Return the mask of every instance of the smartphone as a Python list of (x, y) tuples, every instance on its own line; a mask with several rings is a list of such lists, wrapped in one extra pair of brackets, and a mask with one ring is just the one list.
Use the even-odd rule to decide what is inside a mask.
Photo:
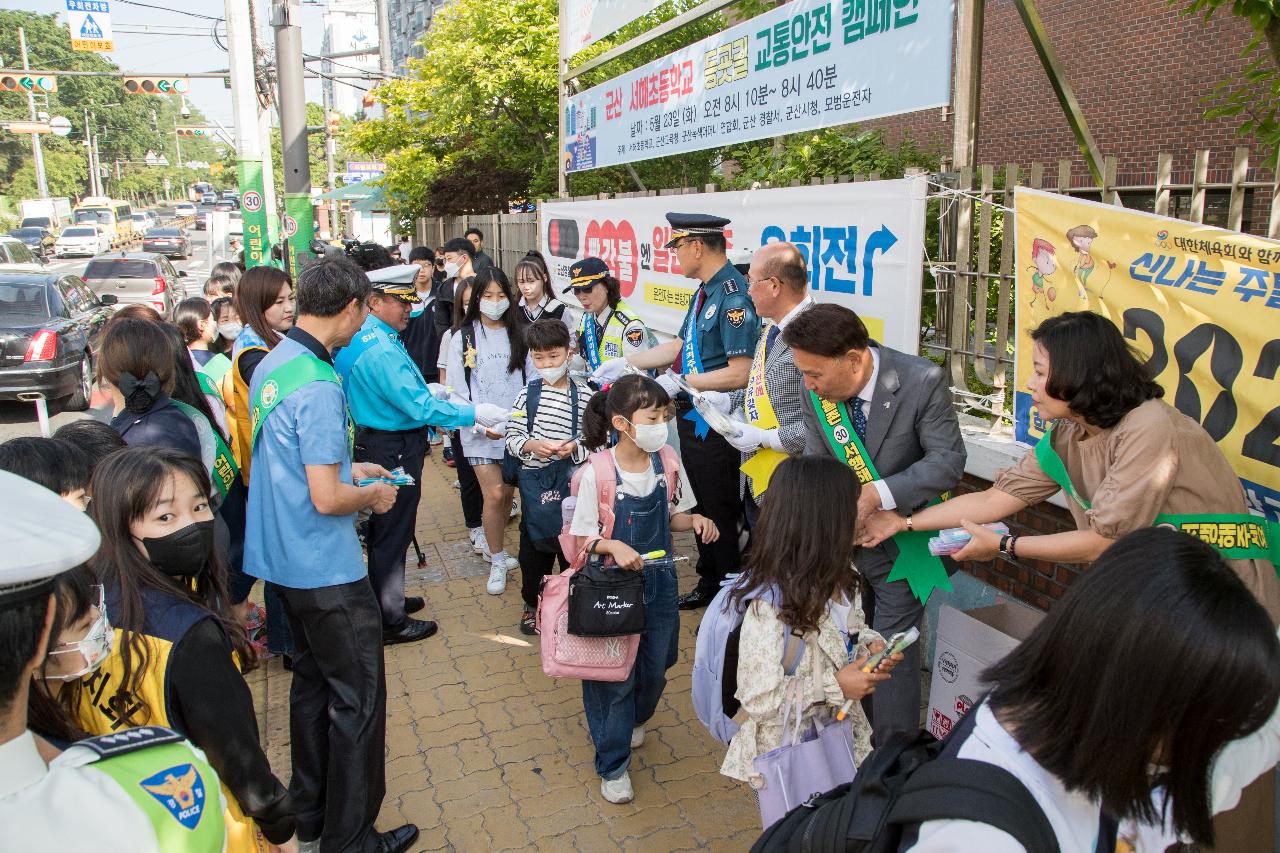
[(920, 633), (917, 627), (912, 627), (906, 631), (897, 633), (891, 636), (882, 650), (869, 658), (862, 667), (862, 672), (873, 672), (886, 657), (901, 652), (918, 640)]

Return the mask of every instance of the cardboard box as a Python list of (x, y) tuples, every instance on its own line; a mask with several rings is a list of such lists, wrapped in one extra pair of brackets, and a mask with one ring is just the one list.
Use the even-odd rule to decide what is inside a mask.
[(984, 670), (1004, 657), (1032, 632), (1044, 614), (1019, 603), (1007, 601), (964, 612), (944, 604), (940, 611), (926, 726), (935, 737), (942, 739), (987, 689), (979, 678)]

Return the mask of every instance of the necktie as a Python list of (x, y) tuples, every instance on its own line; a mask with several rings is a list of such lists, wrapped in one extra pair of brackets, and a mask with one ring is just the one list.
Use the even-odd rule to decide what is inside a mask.
[(864, 409), (862, 397), (855, 397), (850, 403), (852, 411), (852, 418), (854, 430), (860, 440), (865, 443), (866, 439), (867, 419)]
[(770, 326), (767, 332), (765, 350), (765, 356), (767, 360), (774, 343), (780, 332), (780, 327), (775, 324)]

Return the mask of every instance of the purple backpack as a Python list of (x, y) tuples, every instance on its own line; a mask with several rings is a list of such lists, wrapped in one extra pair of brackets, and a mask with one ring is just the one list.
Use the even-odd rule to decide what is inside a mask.
[[(751, 600), (762, 598), (777, 607), (778, 591), (772, 587), (754, 590), (746, 595), (739, 608), (730, 598), (746, 575), (728, 577), (705, 611), (697, 633), (692, 679), (692, 700), (697, 717), (716, 739), (728, 744), (740, 728), (733, 718), (741, 708), (736, 698), (738, 650), (745, 609)], [(805, 652), (805, 641), (783, 625), (784, 642), (783, 663), (785, 675), (793, 676)]]

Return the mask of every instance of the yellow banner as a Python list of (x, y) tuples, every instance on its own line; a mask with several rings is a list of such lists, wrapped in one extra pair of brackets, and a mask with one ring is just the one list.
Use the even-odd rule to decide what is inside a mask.
[(1168, 401), (1201, 424), (1219, 445), (1243, 482), (1250, 509), (1280, 520), (1280, 289), (1280, 243), (1249, 235), (1028, 189), (1018, 189), (1015, 195), (1016, 320), (1017, 324), (1015, 430), (1017, 440), (1034, 443), (1047, 427), (1025, 390), (1031, 371), (1032, 344), (1028, 332), (1051, 315), (1088, 309), (1111, 319), (1153, 367)]

